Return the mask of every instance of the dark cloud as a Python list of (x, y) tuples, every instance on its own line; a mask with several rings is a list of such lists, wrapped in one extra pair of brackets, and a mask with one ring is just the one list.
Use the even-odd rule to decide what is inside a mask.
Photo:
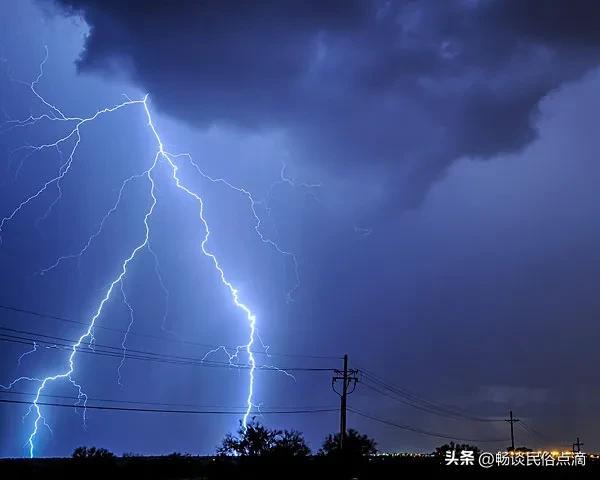
[(600, 13), (600, 4), (592, 0), (525, 2), (521, 0), (409, 1), (370, 2), (345, 0), (315, 1), (190, 1), (168, 2), (88, 0), (55, 0), (65, 14), (81, 14), (91, 28), (79, 65), (82, 70), (108, 71), (116, 65), (126, 67), (135, 81), (152, 94), (154, 103), (168, 113), (196, 125), (221, 124), (253, 129), (281, 128), (289, 132), (290, 138), (306, 158), (339, 169), (383, 169), (403, 207), (416, 202), (455, 159), (466, 156), (485, 158), (522, 149), (536, 136), (534, 118), (539, 100), (564, 83), (579, 78), (599, 63), (600, 33), (595, 21)]

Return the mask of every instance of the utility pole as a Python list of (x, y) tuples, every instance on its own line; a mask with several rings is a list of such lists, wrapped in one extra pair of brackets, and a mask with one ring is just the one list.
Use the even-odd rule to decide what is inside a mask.
[(573, 453), (580, 452), (581, 452), (581, 448), (584, 444), (585, 443), (581, 443), (579, 437), (577, 437), (577, 441), (574, 443), (573, 444), (573, 450), (572, 448)]
[(505, 419), (505, 421), (510, 423), (511, 440), (511, 444), (512, 450), (513, 452), (515, 450), (514, 435), (514, 423), (520, 421), (519, 419), (513, 417), (513, 413), (511, 409), (509, 412), (509, 419)]
[[(332, 388), (336, 394), (340, 395), (340, 450), (344, 449), (344, 444), (346, 433), (347, 403), (347, 396), (353, 392), (358, 381), (358, 370), (354, 369), (348, 369), (348, 355), (345, 353), (343, 370), (335, 370), (332, 379)], [(339, 393), (335, 388), (335, 384), (338, 380), (342, 381), (342, 389)], [(351, 390), (348, 389), (352, 386)]]

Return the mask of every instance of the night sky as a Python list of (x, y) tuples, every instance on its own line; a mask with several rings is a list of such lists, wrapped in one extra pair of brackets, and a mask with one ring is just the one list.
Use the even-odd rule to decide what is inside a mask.
[[(260, 420), (272, 427), (300, 429), (316, 451), (326, 435), (338, 430), (338, 397), (331, 389), (332, 372), (347, 352), (351, 367), (366, 372), (349, 399), (350, 408), (381, 420), (455, 438), (467, 438), (492, 451), (509, 445), (509, 426), (502, 420), (511, 408), (524, 424), (516, 429), (518, 446), (568, 448), (578, 435), (589, 451), (600, 450), (599, 382), (600, 250), (600, 136), (595, 132), (600, 121), (600, 4), (591, 0), (524, 2), (519, 0), (395, 1), (214, 1), (0, 0), (0, 218), (5, 218), (0, 249), (0, 383), (6, 385), (20, 376), (40, 378), (65, 370), (69, 351), (51, 345), (71, 343), (82, 334), (123, 262), (144, 237), (144, 215), (151, 201), (148, 182), (141, 178), (126, 184), (120, 204), (84, 253), (41, 275), (58, 257), (79, 252), (115, 203), (124, 180), (149, 168), (157, 148), (142, 105), (130, 105), (81, 127), (81, 141), (59, 195), (55, 183), (9, 219), (16, 207), (58, 173), (74, 142), (37, 151), (21, 147), (55, 142), (70, 130), (66, 122), (44, 119), (24, 127), (14, 121), (57, 113), (30, 89), (48, 52), (36, 92), (68, 116), (89, 117), (102, 108), (145, 97), (167, 151), (190, 153), (206, 174), (245, 188), (255, 200), (262, 234), (297, 259), (298, 285), (292, 256), (260, 240), (246, 194), (205, 179), (182, 158), (180, 177), (202, 196), (211, 234), (208, 244), (242, 299), (256, 313), (258, 334), (273, 356), (266, 357), (257, 337), (257, 364), (289, 369), (294, 378), (273, 368), (257, 370), (254, 401), (266, 412)], [(200, 245), (204, 235), (196, 204), (177, 189), (164, 165), (156, 170), (156, 209), (150, 221), (152, 254), (146, 249), (131, 262), (122, 284), (135, 318), (126, 348), (158, 356), (161, 362), (127, 358), (118, 375), (122, 337), (131, 319), (119, 285), (106, 303), (95, 328), (96, 354), (86, 342), (76, 356), (74, 378), (89, 397), (89, 404), (133, 408), (222, 411), (228, 414), (181, 414), (88, 410), (84, 427), (81, 409), (41, 406), (53, 434), (41, 424), (35, 442), (38, 456), (67, 456), (79, 445), (94, 445), (122, 452), (212, 454), (225, 433), (236, 430), (248, 395), (248, 369), (224, 367), (228, 359), (222, 349), (209, 357), (216, 365), (169, 359), (201, 359), (212, 347), (246, 344), (249, 327)], [(0, 399), (26, 403), (0, 403), (0, 456), (27, 456), (34, 415), (23, 419), (39, 383), (22, 380), (0, 395)], [(374, 437), (382, 451), (430, 451), (447, 439), (403, 429), (350, 412), (348, 425)], [(65, 379), (49, 384), (40, 402), (72, 404), (78, 390)], [(373, 374), (395, 388), (396, 393), (373, 381)], [(247, 366), (248, 356), (241, 352), (238, 363)], [(112, 345), (113, 355), (98, 354)]]

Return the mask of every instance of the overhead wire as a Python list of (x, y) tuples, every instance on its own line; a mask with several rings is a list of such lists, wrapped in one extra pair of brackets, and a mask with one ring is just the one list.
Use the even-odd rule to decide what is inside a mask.
[[(88, 323), (57, 315), (40, 312), (33, 310), (0, 304), (0, 309), (17, 313), (69, 323), (88, 327)], [(172, 338), (144, 333), (138, 332), (128, 332), (128, 336), (136, 336), (165, 342), (185, 344), (199, 347), (212, 349), (221, 347), (221, 345), (202, 343), (184, 339)], [(305, 354), (282, 352), (273, 352), (269, 349), (262, 351), (252, 351), (253, 354), (281, 357), (290, 357), (320, 359), (340, 360), (344, 357), (331, 355), (321, 355)], [(94, 329), (98, 329), (124, 334), (128, 331), (103, 325), (96, 325)], [(235, 346), (224, 346), (229, 349), (235, 349)]]
[[(84, 348), (79, 347), (78, 352), (94, 355), (150, 361), (168, 364), (186, 365), (206, 367), (234, 368), (245, 369), (251, 368), (250, 364), (231, 362), (225, 362), (185, 356), (161, 354), (154, 352), (127, 348), (125, 351), (120, 347), (108, 345), (91, 343)], [(74, 340), (32, 332), (4, 327), (0, 327), (0, 341), (30, 345), (34, 342), (44, 345), (50, 349), (65, 350), (72, 350)], [(331, 371), (332, 368), (307, 367), (297, 366), (283, 367), (258, 364), (255, 368), (263, 370), (284, 371)], [(17, 333), (22, 335), (13, 335), (9, 333), (2, 333), (2, 331)]]
[(360, 416), (386, 425), (424, 435), (452, 440), (457, 440), (478, 443), (494, 443), (505, 442), (506, 438), (487, 439), (485, 438), (470, 438), (452, 434), (435, 432), (419, 428), (414, 426), (402, 424), (381, 418), (350, 407), (349, 406), (348, 411)]

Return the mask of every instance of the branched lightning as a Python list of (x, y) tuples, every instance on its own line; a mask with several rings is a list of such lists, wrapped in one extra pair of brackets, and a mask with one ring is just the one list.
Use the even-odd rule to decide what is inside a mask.
[(80, 250), (74, 253), (58, 257), (54, 263), (40, 270), (40, 275), (44, 275), (59, 266), (63, 261), (71, 259), (81, 258), (87, 251), (93, 242), (102, 232), (106, 223), (113, 213), (115, 213), (119, 206), (126, 186), (133, 180), (144, 177), (148, 174), (148, 169), (146, 171), (140, 174), (133, 175), (125, 179), (120, 187), (118, 195), (113, 205), (105, 214), (101, 220), (97, 228), (87, 240)]
[(320, 201), (319, 197), (315, 194), (314, 190), (322, 187), (322, 184), (316, 183), (299, 182), (286, 174), (287, 166), (286, 162), (281, 162), (280, 178), (271, 184), (264, 199), (257, 203), (263, 204), (267, 215), (271, 214), (270, 200), (276, 187), (283, 185), (287, 185), (293, 188), (301, 188), (305, 190), (306, 194), (310, 196), (319, 203)]
[(120, 283), (120, 288), (122, 296), (122, 300), (128, 311), (129, 321), (125, 332), (122, 338), (121, 346), (122, 348), (122, 356), (121, 360), (117, 369), (117, 381), (119, 385), (123, 385), (121, 384), (122, 378), (121, 370), (125, 362), (127, 351), (126, 342), (134, 322), (134, 311), (126, 295), (124, 285), (124, 279), (122, 279)]
[(39, 378), (26, 376), (21, 376), (12, 380), (9, 384), (5, 385), (0, 385), (0, 389), (1, 388), (5, 390), (11, 390), (13, 386), (19, 383), (24, 381), (37, 382), (42, 382), (43, 380)]
[(313, 191), (311, 190), (322, 187), (322, 183), (315, 183), (299, 182), (294, 179), (286, 174), (287, 166), (286, 162), (282, 162), (280, 173), (280, 180), (274, 183), (273, 185), (281, 184), (283, 183), (287, 184), (291, 187), (300, 187), (304, 188), (308, 190), (310, 195), (314, 196), (314, 198), (318, 200)]
[[(86, 124), (105, 114), (114, 112), (125, 107), (136, 104), (144, 103), (144, 100), (130, 100), (112, 107), (107, 107), (98, 111), (90, 117), (85, 118), (73, 117), (65, 118), (65, 121), (76, 121), (75, 127), (65, 136), (52, 143), (33, 146), (26, 146), (22, 148), (32, 149), (37, 152), (50, 148), (55, 148), (73, 137), (77, 138), (64, 165), (56, 176), (48, 180), (34, 193), (30, 195), (17, 206), (11, 213), (0, 220), (0, 242), (4, 227), (19, 213), (34, 200), (44, 193), (50, 186), (59, 182), (68, 174), (72, 166), (76, 151), (81, 141), (80, 129)], [(56, 118), (50, 118), (56, 120)]]
[(20, 366), (23, 359), (23, 358), (36, 352), (38, 347), (38, 346), (37, 342), (33, 341), (32, 348), (32, 349), (25, 352), (20, 355), (17, 360), (17, 365)]
[(165, 306), (162, 320), (161, 325), (161, 329), (166, 332), (172, 333), (167, 327), (167, 322), (169, 311), (170, 293), (165, 284), (161, 271), (159, 262), (158, 257), (154, 250), (151, 247), (150, 242), (147, 247), (149, 252), (152, 256), (154, 261), (154, 270), (160, 287), (164, 295), (165, 299)]
[[(45, 181), (36, 191), (25, 198), (8, 214), (0, 220), (0, 243), (6, 226), (31, 203), (45, 193), (52, 185), (56, 185), (58, 195), (41, 219), (47, 218), (52, 209), (62, 197), (61, 184), (71, 169), (81, 140), (81, 129), (99, 117), (127, 107), (139, 106), (143, 107), (148, 128), (156, 144), (156, 150), (150, 167), (143, 172), (126, 178), (122, 183), (115, 201), (110, 209), (105, 213), (98, 226), (78, 251), (58, 258), (39, 272), (43, 275), (53, 270), (66, 260), (80, 258), (86, 253), (94, 241), (102, 232), (109, 219), (118, 209), (127, 185), (137, 179), (145, 178), (149, 185), (149, 204), (143, 215), (143, 237), (122, 262), (116, 276), (112, 278), (89, 321), (87, 328), (71, 347), (65, 368), (59, 372), (43, 377), (20, 376), (0, 388), (10, 389), (19, 382), (35, 382), (38, 386), (34, 398), (24, 418), (31, 414), (35, 417), (27, 442), (30, 458), (35, 455), (35, 441), (41, 425), (48, 427), (40, 403), (40, 399), (49, 385), (60, 380), (67, 380), (77, 390), (77, 406), (82, 407), (84, 426), (86, 421), (86, 407), (88, 398), (75, 377), (76, 360), (78, 351), (87, 345), (92, 349), (94, 342), (94, 328), (107, 303), (113, 296), (115, 288), (119, 287), (123, 303), (129, 312), (129, 323), (122, 340), (123, 356), (117, 370), (118, 383), (121, 384), (121, 372), (126, 356), (126, 342), (134, 321), (134, 312), (125, 292), (124, 281), (131, 263), (146, 249), (153, 256), (156, 276), (167, 300), (161, 328), (166, 329), (169, 293), (163, 280), (157, 256), (150, 244), (150, 220), (157, 204), (156, 188), (154, 174), (159, 163), (165, 166), (174, 185), (187, 197), (197, 204), (200, 223), (203, 232), (200, 244), (201, 253), (210, 260), (221, 283), (229, 293), (233, 305), (244, 314), (248, 328), (248, 341), (232, 350), (222, 347), (207, 352), (203, 359), (222, 350), (227, 356), (231, 365), (235, 366), (242, 351), (247, 355), (249, 379), (245, 410), (242, 419), (244, 428), (253, 409), (259, 407), (254, 402), (256, 363), (253, 348), (257, 342), (263, 346), (264, 352), (268, 354), (268, 346), (264, 345), (257, 332), (257, 318), (251, 307), (242, 301), (239, 291), (228, 278), (218, 258), (208, 247), (211, 231), (205, 216), (205, 203), (201, 195), (186, 184), (179, 175), (179, 158), (185, 158), (204, 179), (223, 185), (245, 196), (254, 219), (254, 229), (261, 241), (293, 261), (297, 282), (287, 295), (291, 299), (299, 285), (298, 262), (295, 254), (283, 249), (261, 231), (261, 220), (256, 209), (257, 202), (247, 189), (237, 186), (222, 178), (215, 178), (205, 173), (189, 154), (174, 154), (167, 151), (157, 129), (149, 107), (148, 95), (135, 101), (127, 97), (125, 102), (98, 110), (90, 117), (73, 117), (65, 115), (62, 110), (48, 101), (37, 91), (48, 57), (48, 49), (45, 47), (45, 55), (40, 67), (38, 76), (28, 86), (37, 99), (50, 111), (37, 116), (31, 115), (24, 120), (10, 121), (12, 128), (26, 127), (42, 121), (63, 122), (71, 126), (66, 135), (51, 143), (20, 147), (32, 153), (55, 147), (61, 154), (61, 146), (72, 140), (73, 144), (55, 176)], [(294, 185), (293, 181), (285, 175), (285, 165), (281, 171), (281, 182)], [(39, 348), (34, 342), (33, 349), (19, 356), (19, 364), (24, 356), (32, 354)], [(260, 367), (275, 369), (293, 378), (291, 374), (271, 365), (260, 365)]]
[(86, 340), (92, 335), (92, 331), (96, 322), (102, 313), (105, 305), (109, 300), (116, 285), (121, 283), (126, 274), (129, 265), (137, 255), (139, 251), (146, 247), (150, 235), (149, 219), (153, 212), (157, 201), (155, 194), (155, 185), (152, 173), (158, 162), (158, 155), (156, 155), (152, 166), (147, 172), (147, 177), (150, 184), (150, 194), (152, 201), (150, 206), (144, 216), (144, 220), (145, 234), (142, 242), (137, 245), (123, 262), (120, 271), (110, 284), (91, 319), (87, 329), (72, 346), (71, 353), (68, 358), (68, 367), (65, 371), (43, 378), (32, 403), (36, 416), (33, 429), (28, 439), (30, 457), (34, 457), (34, 441), (38, 432), (40, 421), (45, 422), (39, 402), (40, 397), (48, 384), (58, 380), (65, 379), (69, 381), (77, 390), (78, 394), (78, 404), (83, 404), (83, 417), (85, 423), (87, 396), (83, 391), (81, 386), (74, 380), (73, 376), (75, 368), (75, 358), (78, 351)]
[(17, 359), (17, 366), (21, 366), (21, 363), (24, 357), (31, 355), (37, 352), (39, 348), (40, 349), (45, 349), (47, 350), (52, 349), (56, 349), (60, 348), (58, 346), (53, 344), (45, 345), (41, 345), (34, 341), (32, 343), (32, 349), (29, 350), (20, 355)]
[[(55, 206), (59, 203), (62, 198), (63, 194), (62, 186), (60, 181), (57, 181), (56, 185), (57, 193), (55, 199), (51, 202), (42, 216), (38, 218), (35, 222), (35, 226), (39, 231), (40, 227), (40, 224), (47, 219), (50, 215)], [(65, 164), (64, 157), (61, 150), (59, 146), (57, 146), (56, 149), (59, 156), (58, 174), (60, 174), (62, 169)]]
[(57, 118), (57, 114), (59, 119), (63, 119), (63, 120), (67, 118), (60, 109), (53, 105), (49, 103), (38, 93), (36, 88), (44, 74), (44, 67), (49, 57), (49, 51), (47, 45), (44, 46), (45, 55), (40, 65), (38, 75), (30, 85), (30, 88), (34, 95), (47, 107), (48, 107), (53, 114), (53, 119)]
[[(245, 429), (247, 424), (247, 420), (253, 407), (254, 383), (255, 377), (256, 361), (252, 349), (255, 341), (256, 327), (256, 316), (248, 306), (240, 300), (239, 292), (227, 278), (223, 269), (217, 257), (206, 247), (211, 233), (208, 223), (205, 218), (204, 211), (204, 201), (201, 196), (189, 188), (183, 183), (178, 175), (179, 168), (175, 162), (176, 156), (167, 152), (155, 126), (147, 103), (148, 95), (143, 99), (143, 104), (147, 119), (148, 125), (152, 132), (156, 140), (158, 147), (157, 158), (160, 157), (166, 161), (171, 171), (171, 177), (175, 183), (176, 187), (183, 192), (197, 203), (199, 208), (199, 218), (204, 230), (204, 236), (201, 242), (201, 249), (203, 254), (211, 260), (219, 276), (222, 283), (228, 290), (234, 305), (244, 313), (248, 322), (249, 328), (249, 332), (248, 343), (244, 346), (248, 357), (250, 366), (249, 371), (249, 382), (248, 393), (246, 402), (247, 406), (246, 410), (242, 418), (242, 423)], [(191, 161), (191, 156), (187, 156)]]
[[(250, 191), (242, 187), (235, 185), (223, 178), (216, 178), (206, 174), (193, 159), (189, 153), (171, 155), (172, 158), (186, 157), (190, 163), (203, 178), (213, 183), (221, 184), (245, 196), (248, 202), (251, 213), (254, 219), (254, 229), (260, 240), (271, 247), (278, 253), (291, 259), (294, 268), (295, 282), (291, 289), (288, 291), (286, 296), (288, 301), (293, 301), (294, 294), (300, 285), (300, 280), (298, 260), (295, 254), (280, 247), (278, 243), (265, 235), (262, 230), (262, 221), (256, 210), (256, 206), (259, 202), (254, 198)], [(280, 183), (287, 183), (294, 185), (289, 178), (285, 177), (287, 179), (278, 181)], [(284, 167), (281, 172), (282, 179), (284, 178)]]

